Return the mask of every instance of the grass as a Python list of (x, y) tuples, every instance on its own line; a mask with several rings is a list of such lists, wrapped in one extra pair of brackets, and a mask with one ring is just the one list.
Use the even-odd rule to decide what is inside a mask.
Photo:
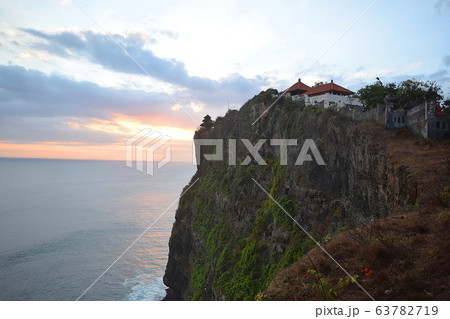
[[(352, 230), (342, 232), (324, 246), (327, 251), (338, 260), (345, 269), (353, 274), (358, 274), (358, 282), (377, 300), (449, 300), (450, 292), (448, 288), (449, 268), (446, 261), (450, 260), (450, 234), (444, 230), (450, 226), (450, 213), (442, 209), (437, 209), (431, 212), (423, 209), (421, 211), (399, 216), (390, 216), (383, 220), (372, 222)], [(275, 277), (267, 290), (262, 292), (263, 300), (328, 300), (319, 289), (314, 289), (306, 285), (303, 276), (312, 266), (311, 261), (317, 268), (317, 272), (321, 273), (321, 277), (326, 278), (326, 288), (336, 290), (335, 300), (369, 300), (368, 296), (356, 285), (343, 285), (343, 281), (350, 280), (320, 249), (315, 249), (309, 253), (311, 259), (303, 257), (293, 265)], [(435, 234), (440, 234), (438, 239)], [(397, 231), (402, 228), (402, 232)]]

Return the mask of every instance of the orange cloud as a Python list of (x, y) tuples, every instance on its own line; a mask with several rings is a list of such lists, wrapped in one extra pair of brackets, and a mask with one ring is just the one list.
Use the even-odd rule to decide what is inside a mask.
[(194, 125), (183, 127), (175, 126), (158, 121), (153, 117), (148, 118), (142, 117), (133, 117), (122, 114), (114, 114), (112, 119), (109, 120), (97, 118), (90, 118), (86, 119), (80, 118), (74, 118), (70, 121), (65, 122), (65, 124), (75, 129), (87, 129), (100, 132), (114, 134), (124, 135), (124, 137), (131, 137), (145, 128), (150, 128), (155, 131), (161, 132), (162, 134), (170, 136), (174, 139), (185, 140), (192, 140), (195, 127)]

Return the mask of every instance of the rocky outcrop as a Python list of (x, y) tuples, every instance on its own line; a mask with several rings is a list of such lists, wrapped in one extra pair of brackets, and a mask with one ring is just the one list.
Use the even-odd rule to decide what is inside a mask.
[[(273, 102), (272, 91), (268, 90), (248, 101), (239, 111), (233, 110), (217, 119), (213, 128), (200, 130), (195, 133), (195, 139), (224, 139), (224, 161), (201, 161), (196, 173), (187, 187), (191, 187), (180, 200), (169, 244), (170, 251), (164, 282), (169, 287), (166, 300), (253, 300), (257, 294), (265, 289), (275, 275), (299, 259), (315, 245), (295, 223), (299, 224), (321, 242), (325, 242), (335, 235), (364, 221), (386, 217), (401, 207), (421, 205), (429, 198), (430, 189), (424, 189), (419, 170), (397, 155), (410, 151), (393, 148), (391, 139), (399, 139), (398, 133), (386, 132), (379, 125), (353, 122), (328, 111), (316, 109), (288, 99), (282, 100), (253, 125), (254, 120)], [(326, 165), (318, 165), (316, 161), (307, 161), (300, 165), (294, 164), (306, 139), (313, 139)], [(267, 140), (258, 151), (267, 165), (257, 165), (254, 158), (248, 165), (240, 165), (249, 154), (241, 139), (249, 139), (254, 146), (261, 138)], [(280, 146), (270, 146), (270, 139), (297, 139), (297, 145), (288, 147), (287, 166), (280, 162)], [(229, 165), (229, 139), (236, 140), (237, 165)], [(204, 147), (202, 153), (213, 153), (212, 147)], [(272, 197), (282, 206), (283, 210), (270, 198)], [(294, 222), (286, 212), (294, 218)]]

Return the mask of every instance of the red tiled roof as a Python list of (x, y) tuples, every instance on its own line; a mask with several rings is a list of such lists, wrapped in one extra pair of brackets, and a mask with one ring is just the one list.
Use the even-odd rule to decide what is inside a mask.
[(294, 84), (285, 91), (287, 92), (291, 92), (299, 90), (304, 92), (310, 90), (311, 88), (305, 84), (303, 83), (300, 80)]
[(354, 94), (355, 93), (338, 85), (332, 82), (330, 83), (325, 84), (312, 88), (306, 92), (305, 93), (306, 95), (310, 95), (324, 93), (333, 91), (337, 92), (350, 94)]

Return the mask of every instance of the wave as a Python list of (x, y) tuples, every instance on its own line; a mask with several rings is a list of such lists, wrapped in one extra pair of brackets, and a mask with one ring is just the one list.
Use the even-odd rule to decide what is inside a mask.
[(156, 277), (153, 275), (140, 275), (132, 279), (125, 280), (124, 285), (131, 286), (131, 292), (126, 296), (126, 300), (135, 301), (160, 301), (165, 297), (166, 293), (167, 286), (163, 282), (163, 277)]

